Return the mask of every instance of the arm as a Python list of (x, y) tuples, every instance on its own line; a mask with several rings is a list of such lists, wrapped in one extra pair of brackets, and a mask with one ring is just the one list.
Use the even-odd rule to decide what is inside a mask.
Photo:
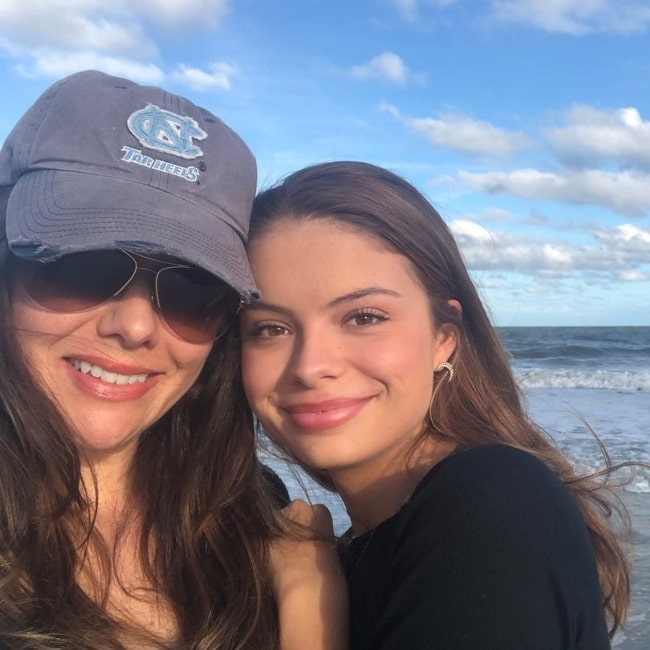
[(303, 501), (293, 501), (284, 511), (289, 518), (310, 529), (318, 540), (332, 539), (332, 541), (296, 540), (286, 536), (274, 542), (271, 553), (274, 592), (278, 606), (281, 650), (345, 650), (348, 646), (348, 602), (347, 585), (335, 550), (331, 516), (326, 507), (321, 505), (310, 506)]

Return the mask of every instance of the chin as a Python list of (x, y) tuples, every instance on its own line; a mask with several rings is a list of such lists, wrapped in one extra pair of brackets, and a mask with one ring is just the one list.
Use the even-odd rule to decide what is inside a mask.
[(76, 437), (77, 443), (80, 449), (87, 453), (94, 454), (92, 453), (107, 454), (113, 452), (120, 452), (137, 442), (139, 436), (135, 435), (136, 434), (115, 436), (115, 426), (108, 431), (83, 431), (77, 432)]
[(303, 466), (317, 471), (328, 472), (346, 469), (354, 466), (358, 463), (350, 458), (341, 457), (340, 455), (334, 456), (330, 454), (296, 454), (295, 456)]

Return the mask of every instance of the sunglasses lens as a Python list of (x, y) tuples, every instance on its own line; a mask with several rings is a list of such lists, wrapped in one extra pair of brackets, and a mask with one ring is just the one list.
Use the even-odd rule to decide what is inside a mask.
[(178, 336), (192, 343), (204, 343), (215, 339), (225, 332), (234, 320), (239, 303), (239, 294), (227, 285), (219, 282), (210, 274), (199, 269), (187, 268), (164, 269), (159, 273), (157, 290), (161, 314), (167, 324)]
[[(94, 251), (64, 256), (53, 262), (43, 264), (30, 262), (20, 263), (25, 272), (25, 290), (33, 300), (46, 309), (58, 312), (77, 312), (97, 306), (114, 296), (130, 281), (139, 265), (133, 258), (121, 251)], [(142, 270), (157, 273), (157, 292), (162, 318), (176, 335), (192, 343), (205, 343), (219, 337), (233, 323), (239, 304), (239, 295), (225, 283), (221, 283), (208, 273), (200, 269), (179, 267), (163, 268), (154, 260), (154, 267), (144, 258)]]
[(135, 262), (126, 255), (118, 251), (97, 251), (64, 256), (53, 262), (47, 263), (30, 263), (25, 289), (32, 299), (47, 309), (59, 312), (73, 312), (91, 308), (100, 304), (110, 298), (131, 278), (135, 268)]

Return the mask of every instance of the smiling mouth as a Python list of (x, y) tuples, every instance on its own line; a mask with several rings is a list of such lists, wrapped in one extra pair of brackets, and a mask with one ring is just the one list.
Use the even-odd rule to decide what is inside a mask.
[(351, 420), (367, 405), (371, 398), (343, 399), (337, 399), (320, 403), (308, 403), (286, 406), (283, 410), (294, 425), (305, 431), (321, 431), (335, 428), (342, 425)]
[(79, 372), (83, 374), (89, 375), (105, 383), (120, 385), (131, 385), (145, 382), (149, 376), (148, 374), (137, 374), (127, 375), (109, 371), (98, 365), (89, 363), (89, 362), (72, 358), (69, 358), (65, 360)]

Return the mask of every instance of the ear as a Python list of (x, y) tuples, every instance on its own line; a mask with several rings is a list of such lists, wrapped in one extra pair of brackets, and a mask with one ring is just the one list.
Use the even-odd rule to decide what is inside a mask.
[[(458, 341), (458, 331), (455, 325), (447, 323), (437, 328), (436, 328), (432, 362), (434, 371), (443, 362), (448, 361), (451, 357), (456, 349)], [(455, 300), (448, 300), (448, 305), (458, 312), (460, 318), (462, 315), (462, 307), (459, 301)]]
[(458, 313), (459, 320), (461, 317), (462, 319), (463, 309), (461, 303), (457, 300), (455, 299), (451, 299), (447, 301), (447, 304)]

